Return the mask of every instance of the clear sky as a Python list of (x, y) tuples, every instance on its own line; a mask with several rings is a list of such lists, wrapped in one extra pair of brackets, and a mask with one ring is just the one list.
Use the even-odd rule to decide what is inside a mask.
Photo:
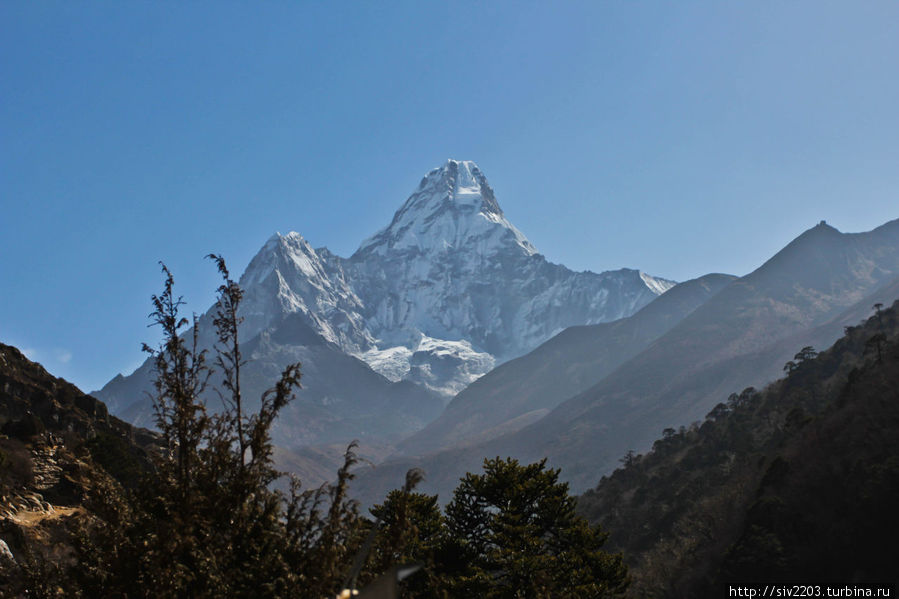
[(17, 345), (53, 372), (89, 390), (141, 362), (140, 342), (159, 339), (146, 325), (150, 295), (160, 289), (159, 259), (169, 264), (190, 310), (202, 312), (212, 303), (217, 277), (205, 253), (222, 252), (238, 275), (272, 232), (296, 230), (313, 243), (348, 257), (364, 238), (386, 224), (426, 171), (451, 158), (475, 160), (487, 175), (508, 218), (552, 261), (596, 271), (628, 266), (680, 281), (714, 271), (744, 275), (821, 218), (843, 231), (866, 231), (899, 216), (899, 2), (624, 2), (189, 2), (9, 2), (0, 2), (0, 341)]

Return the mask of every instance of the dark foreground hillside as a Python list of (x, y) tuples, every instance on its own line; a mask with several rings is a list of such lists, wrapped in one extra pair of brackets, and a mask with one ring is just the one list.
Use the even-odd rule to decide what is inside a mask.
[(899, 510), (899, 301), (890, 308), (875, 307), (876, 314), (861, 325), (846, 328), (844, 337), (820, 356), (806, 347), (785, 367), (786, 377), (760, 392), (749, 388), (716, 406), (701, 424), (666, 430), (647, 455), (624, 455), (623, 466), (581, 497), (579, 511), (611, 532), (610, 547), (622, 551), (632, 566), (632, 596), (681, 597), (726, 596), (730, 584), (895, 584), (899, 579)]
[(108, 414), (105, 405), (64, 380), (53, 376), (14, 347), (0, 344), (0, 570), (0, 597), (15, 596), (25, 582), (20, 576), (9, 577), (10, 572), (19, 572), (15, 565), (24, 565), (39, 576), (37, 565), (42, 556), (60, 564), (68, 564), (72, 559), (70, 539), (73, 526), (88, 517), (84, 504), (85, 498), (108, 480), (127, 486), (133, 485), (150, 464), (148, 453), (158, 442), (158, 435), (132, 426)]

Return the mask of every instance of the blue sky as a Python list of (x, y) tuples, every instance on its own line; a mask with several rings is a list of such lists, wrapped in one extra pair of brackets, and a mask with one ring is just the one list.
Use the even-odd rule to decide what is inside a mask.
[(2, 2), (0, 15), (0, 341), (21, 346), (53, 372), (89, 390), (141, 362), (140, 343), (159, 338), (146, 326), (150, 295), (160, 289), (159, 259), (168, 263), (190, 310), (202, 312), (211, 304), (217, 279), (205, 253), (222, 252), (238, 274), (272, 232), (294, 230), (344, 256), (388, 221), (425, 172), (451, 157), (476, 161), (487, 175), (508, 218), (552, 261), (596, 271), (628, 266), (680, 281), (712, 271), (745, 274), (821, 218), (843, 231), (867, 231), (899, 214), (899, 2), (277, 2), (275, 3)]

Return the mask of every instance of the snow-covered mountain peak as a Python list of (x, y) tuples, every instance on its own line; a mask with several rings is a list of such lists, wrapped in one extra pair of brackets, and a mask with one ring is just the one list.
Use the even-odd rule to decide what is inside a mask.
[(639, 270), (639, 275), (641, 279), (652, 292), (658, 295), (660, 295), (673, 287), (677, 284), (675, 281), (652, 276)]
[(449, 198), (458, 206), (470, 205), (483, 214), (493, 214), (502, 216), (502, 211), (497, 203), (492, 189), (478, 166), (472, 161), (459, 161), (450, 159), (442, 167), (435, 169), (427, 176), (426, 180), (432, 177), (449, 189)]
[(423, 178), (418, 187), (395, 214), (390, 225), (362, 243), (355, 256), (370, 254), (386, 255), (395, 252), (405, 253), (411, 250), (415, 253), (444, 253), (448, 251), (474, 251), (480, 254), (491, 254), (503, 248), (516, 247), (528, 255), (538, 253), (535, 247), (505, 217), (485, 176), (474, 162), (449, 159), (443, 166), (433, 169)]
[(246, 290), (243, 308), (245, 334), (251, 337), (288, 314), (301, 313), (317, 333), (327, 340), (350, 352), (367, 349), (373, 342), (360, 314), (362, 303), (346, 281), (343, 271), (337, 266), (327, 263), (298, 232), (290, 232), (284, 235), (277, 233), (271, 237), (251, 261), (240, 280), (241, 287)]
[(320, 260), (315, 251), (299, 233), (291, 232), (283, 235), (279, 232), (271, 236), (252, 260), (241, 278), (240, 283), (242, 287), (247, 288), (259, 283), (271, 274), (274, 270), (281, 271), (281, 275), (294, 274), (301, 274), (307, 277), (326, 278), (321, 269)]

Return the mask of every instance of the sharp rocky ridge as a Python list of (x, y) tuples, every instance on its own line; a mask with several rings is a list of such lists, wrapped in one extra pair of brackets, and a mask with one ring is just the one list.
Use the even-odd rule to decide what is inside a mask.
[(448, 399), (499, 363), (521, 355), (569, 326), (604, 322), (629, 316), (675, 284), (630, 268), (599, 273), (577, 272), (550, 262), (506, 219), (484, 174), (474, 162), (451, 160), (429, 172), (394, 216), (390, 224), (365, 241), (350, 258), (341, 258), (325, 248), (313, 249), (299, 233), (274, 234), (253, 259), (239, 282), (245, 290), (243, 333), (251, 338), (290, 314), (298, 314), (323, 338), (369, 364), (374, 370), (393, 381), (410, 380), (439, 393)]

